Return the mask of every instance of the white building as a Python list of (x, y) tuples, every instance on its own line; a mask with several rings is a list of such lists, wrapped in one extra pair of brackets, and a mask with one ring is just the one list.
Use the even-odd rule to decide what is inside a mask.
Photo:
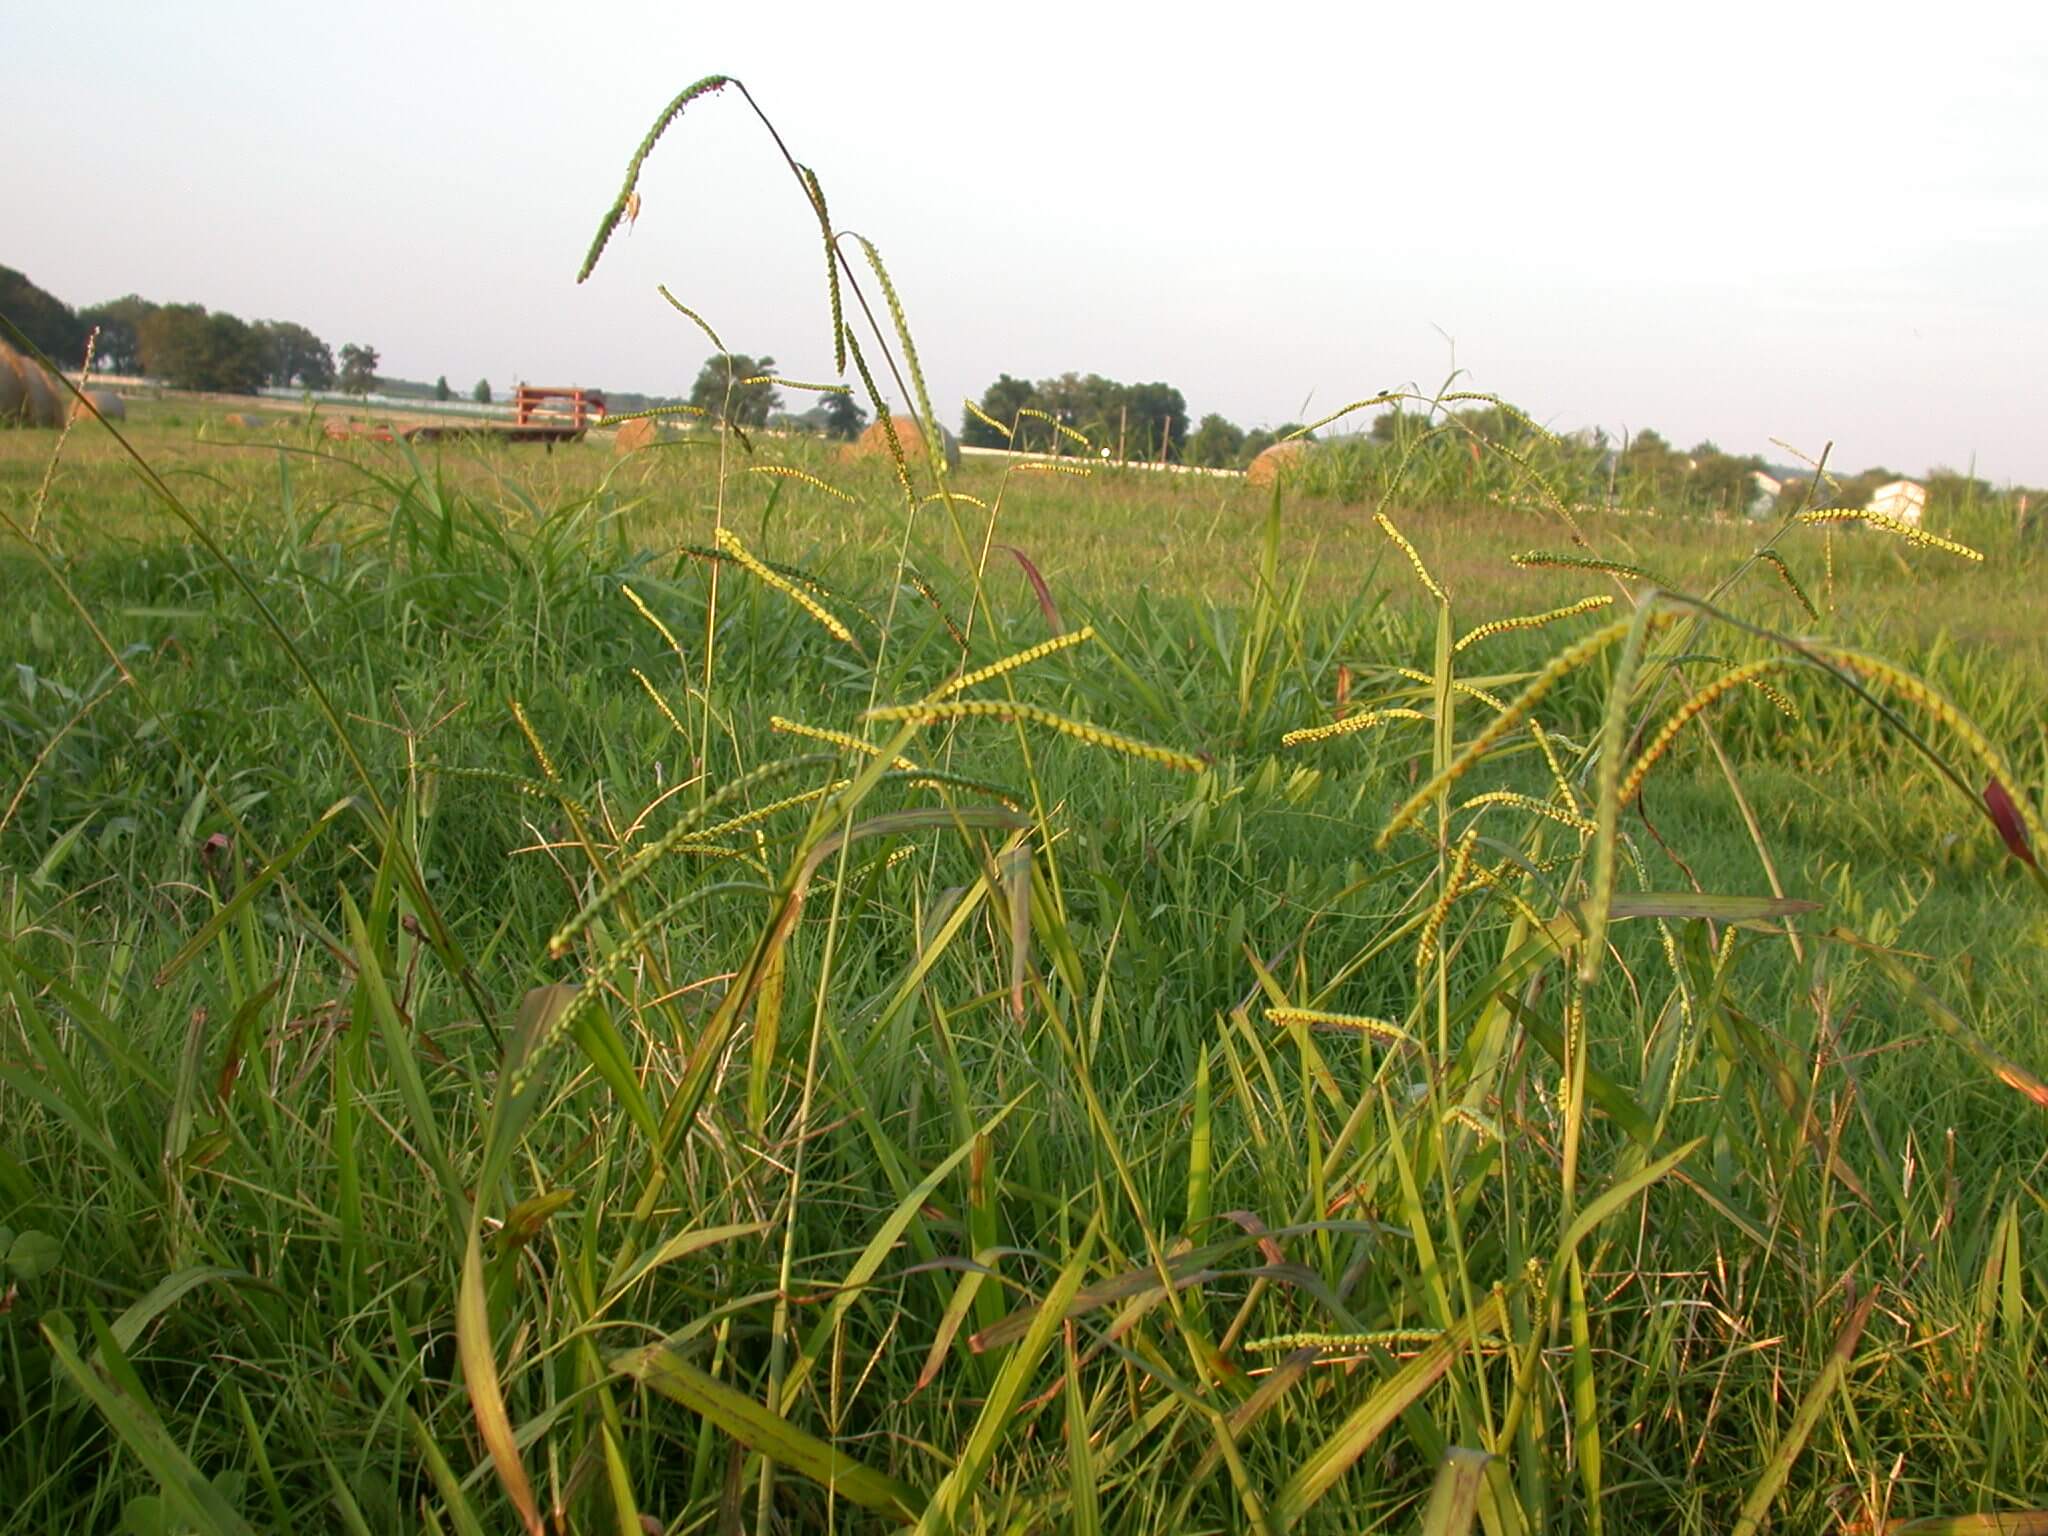
[(1746, 510), (1749, 517), (1756, 519), (1768, 518), (1774, 512), (1783, 488), (1781, 480), (1761, 471), (1754, 471), (1752, 475), (1752, 490)]
[(1926, 487), (1916, 482), (1901, 479), (1877, 487), (1864, 511), (1883, 516), (1917, 527), (1923, 519), (1927, 496)]

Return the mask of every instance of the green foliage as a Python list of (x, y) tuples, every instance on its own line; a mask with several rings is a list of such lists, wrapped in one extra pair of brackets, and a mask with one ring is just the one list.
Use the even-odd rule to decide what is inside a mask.
[(1186, 443), (1185, 454), (1187, 463), (1207, 467), (1228, 467), (1238, 463), (1246, 440), (1245, 432), (1220, 415), (1212, 413), (1203, 417), (1199, 426)]
[(745, 429), (765, 427), (770, 414), (780, 409), (784, 399), (772, 380), (776, 364), (772, 357), (755, 358), (745, 354), (718, 354), (706, 359), (694, 382), (687, 402), (713, 419), (727, 420)]
[(433, 397), (436, 401), (445, 402), (453, 399), (453, 392), (444, 374), (437, 377), (433, 390)]
[[(567, 444), (544, 464), (500, 446), (224, 456), (138, 411), (138, 461), (67, 460), (46, 521), (2, 549), (13, 678), (0, 710), (0, 1195), (0, 1482), (14, 1528), (257, 1529), (1134, 1531), (1831, 1529), (2048, 1504), (2039, 998), (2048, 981), (2041, 882), (1976, 798), (1986, 765), (2029, 807), (2048, 781), (2039, 710), (2041, 556), (2003, 528), (1982, 566), (1859, 539), (1812, 581), (1822, 530), (1584, 513), (1580, 554), (1519, 566), (1507, 554), (1566, 542), (1559, 517), (1481, 495), (1440, 500), (1389, 560), (1388, 520), (1202, 477), (1039, 475), (1005, 464), (834, 467), (813, 439), (655, 458), (650, 496), (597, 445)], [(1500, 407), (1405, 445), (1351, 439), (1313, 454), (1401, 495), (1422, 474), (1520, 487), (1541, 456), (1583, 461)], [(1798, 720), (1734, 684), (1674, 737), (1658, 729), (1734, 669), (1767, 660)], [(1824, 593), (1825, 646), (1782, 637), (1792, 567)], [(32, 498), (48, 454), (0, 441), (0, 507)], [(1620, 801), (1622, 755), (1664, 751), (1639, 800)], [(1652, 566), (1712, 608), (1611, 576)], [(1378, 725), (1287, 747), (1290, 732), (1371, 714)], [(1616, 625), (1572, 606), (1616, 587)]]
[(251, 393), (268, 377), (272, 357), (262, 333), (229, 313), (210, 313), (198, 304), (171, 304), (150, 309), (138, 322), (137, 340), (144, 371), (177, 389)]
[(1034, 405), (1036, 392), (1032, 382), (1003, 373), (984, 392), (979, 403), (981, 412), (990, 420), (984, 420), (971, 411), (963, 413), (961, 435), (962, 445), (989, 448), (1014, 448), (1020, 451), (1050, 451), (1052, 439), (1051, 428), (1019, 416), (1021, 411)]
[(968, 411), (963, 418), (962, 441), (970, 446), (1011, 447), (1021, 451), (1071, 453), (1079, 446), (1070, 439), (1063, 442), (1053, 424), (1021, 413), (1031, 409), (1087, 439), (1092, 447), (1128, 459), (1146, 462), (1179, 462), (1183, 459), (1190, 421), (1182, 392), (1166, 383), (1123, 384), (1100, 375), (1069, 373), (1031, 383), (1003, 373), (984, 393), (979, 404), (983, 414), (1013, 431), (1009, 437)]
[(140, 332), (143, 320), (158, 306), (134, 293), (87, 308), (80, 312), (81, 322), (101, 328), (96, 350), (96, 366), (109, 373), (132, 375), (143, 371)]
[(841, 441), (851, 441), (858, 438), (867, 424), (867, 412), (850, 393), (827, 395), (819, 408), (822, 415), (826, 434), (830, 438)]
[(5, 315), (29, 340), (61, 367), (76, 368), (81, 361), (88, 327), (82, 317), (19, 271), (0, 265), (0, 315)]
[(266, 352), (266, 382), (277, 387), (322, 390), (333, 387), (336, 375), (334, 357), (326, 343), (304, 326), (292, 322), (258, 321), (254, 328)]
[(489, 404), (492, 400), (492, 391), (488, 380), (480, 378), (472, 389), (470, 397), (476, 404)]
[(347, 393), (362, 395), (370, 393), (377, 385), (376, 371), (381, 360), (376, 349), (359, 344), (350, 343), (343, 346), (340, 352), (340, 366), (337, 383), (340, 389)]

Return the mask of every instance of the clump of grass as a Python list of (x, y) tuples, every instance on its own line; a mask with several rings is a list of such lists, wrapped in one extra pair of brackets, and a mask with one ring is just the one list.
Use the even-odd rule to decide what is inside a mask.
[[(721, 451), (619, 472), (592, 449), (549, 461), (203, 450), (219, 505), (189, 513), (192, 545), (135, 537), (154, 513), (82, 444), (10, 574), (60, 600), (14, 607), (0, 753), (18, 787), (0, 820), (0, 1342), (2, 1523), (203, 1529), (1380, 1529), (1817, 1529), (2048, 1507), (2041, 1410), (2035, 1003), (2048, 974), (2031, 934), (2043, 759), (2026, 667), (1932, 643), (1896, 659), (1868, 634), (1776, 635), (1741, 575), (1791, 537), (1625, 529), (1645, 566), (1604, 559), (1611, 527), (1549, 487), (1596, 570), (1687, 576), (1558, 649), (1529, 618), (1573, 617), (1575, 572), (1455, 552), (1499, 507), (1407, 523), (1416, 581), (1379, 571), (1386, 506), (1246, 509), (1254, 532), (1209, 533), (1208, 492), (1055, 481), (900, 457), (817, 498), (804, 445), (763, 443), (758, 476)], [(828, 250), (831, 326), (861, 384), (915, 370), (900, 298), (864, 242), (846, 263), (816, 173), (790, 161)], [(1133, 591), (1118, 542), (1178, 519), (1201, 582)], [(1495, 432), (1443, 431), (1528, 494), (1550, 448), (1507, 414)], [(1848, 540), (1825, 589), (1874, 600), (1919, 589)], [(663, 112), (592, 252), (632, 208), (642, 159), (705, 81)], [(1997, 834), (1982, 865), (1956, 829), (1956, 788)], [(1084, 510), (1113, 553), (1087, 556), (1057, 534)], [(1790, 724), (1749, 687), (1769, 676), (1801, 710)], [(201, 449), (163, 427), (166, 464)]]

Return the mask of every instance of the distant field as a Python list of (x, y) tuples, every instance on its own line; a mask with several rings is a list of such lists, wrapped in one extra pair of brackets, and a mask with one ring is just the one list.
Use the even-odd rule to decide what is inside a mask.
[[(2048, 551), (1996, 523), (1931, 530), (1979, 549), (1982, 563), (1868, 531), (1588, 515), (1583, 550), (1547, 512), (1389, 502), (1385, 512), (1450, 600), (1443, 608), (1367, 506), (1294, 498), (1215, 478), (962, 466), (950, 508), (920, 467), (912, 512), (889, 466), (838, 464), (825, 444), (691, 440), (619, 461), (601, 440), (542, 451), (327, 444), (298, 420), (237, 432), (213, 405), (139, 403), (130, 439), (194, 521), (166, 510), (118, 445), (82, 425), (41, 495), (54, 434), (0, 433), (0, 636), (0, 992), (0, 1529), (518, 1529), (526, 1499), (578, 1529), (1239, 1530), (1413, 1530), (1436, 1478), (1469, 1477), (1488, 1531), (1904, 1530), (1904, 1519), (2048, 1507), (2047, 893), (1979, 806), (1988, 774), (2021, 806), (2048, 792)], [(1726, 615), (1620, 636), (1552, 678), (1550, 658), (1632, 613), (1648, 581), (1508, 559), (1531, 550), (1627, 564)], [(1608, 608), (1462, 641), (1481, 626), (1605, 595)], [(948, 682), (1087, 625), (1095, 633), (948, 692)], [(1740, 667), (1722, 693), (1660, 748), (1663, 723)], [(1540, 678), (1555, 684), (1501, 735), (1487, 724)], [(1377, 711), (1379, 724), (1302, 744), (1287, 735)], [(1640, 800), (1620, 802), (1622, 771), (1656, 749)], [(1815, 616), (1755, 550), (1772, 541)]]

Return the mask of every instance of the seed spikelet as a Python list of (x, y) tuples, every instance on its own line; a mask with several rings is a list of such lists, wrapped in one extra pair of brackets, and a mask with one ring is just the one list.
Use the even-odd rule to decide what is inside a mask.
[(1403, 706), (1362, 712), (1328, 724), (1287, 732), (1282, 738), (1283, 746), (1297, 746), (1333, 738), (1373, 728), (1389, 720), (1400, 719), (1427, 721), (1434, 717), (1421, 711)]
[(1414, 1039), (1398, 1025), (1384, 1018), (1301, 1008), (1284, 1007), (1265, 1009), (1265, 1017), (1269, 1023), (1284, 1027), (1299, 1025), (1312, 1029), (1322, 1029), (1365, 1034), (1400, 1045), (1415, 1045)]
[(1682, 703), (1666, 720), (1637, 759), (1617, 792), (1619, 804), (1627, 804), (1635, 799), (1649, 771), (1668, 750), (1685, 725), (1734, 688), (1753, 682), (1768, 672), (1782, 668), (1785, 664), (1782, 658), (1769, 658), (1736, 667), (1714, 679)]
[(1208, 764), (1193, 755), (1130, 738), (1091, 723), (1074, 720), (1031, 705), (1001, 700), (929, 700), (910, 705), (881, 707), (867, 711), (866, 718), (878, 720), (915, 720), (921, 724), (951, 719), (1015, 719), (1046, 728), (1091, 745), (1187, 772), (1202, 772)]
[(1095, 632), (1089, 624), (1018, 652), (942, 685), (929, 696), (935, 702), (978, 686), (1049, 656), (1093, 639)]
[(1401, 831), (1446, 787), (1457, 780), (1506, 735), (1522, 722), (1562, 679), (1594, 658), (1628, 632), (1633, 620), (1618, 620), (1582, 638), (1561, 652), (1537, 674), (1507, 709), (1496, 716), (1445, 770), (1431, 779), (1397, 809), (1378, 835), (1374, 847), (1382, 849)]
[(1455, 642), (1453, 653), (1461, 652), (1469, 646), (1498, 634), (1540, 627), (1611, 605), (1614, 600), (1610, 593), (1586, 598), (1566, 606), (1542, 613), (1495, 620), (1476, 627)]
[(1384, 513), (1375, 513), (1375, 522), (1380, 529), (1405, 555), (1423, 585), (1439, 603), (1448, 603), (1450, 598), (1434, 578), (1411, 543)]
[(1890, 516), (1868, 511), (1836, 508), (1804, 511), (1796, 515), (1795, 522), (1826, 525), (1855, 522), (1890, 534), (1910, 544), (1951, 554), (1976, 562), (1984, 561), (1983, 553), (1973, 548), (1944, 538)]
[(861, 649), (849, 628), (812, 595), (759, 560), (729, 528), (720, 526), (715, 535), (718, 547), (758, 579), (787, 596), (805, 610), (821, 627), (857, 652)]

